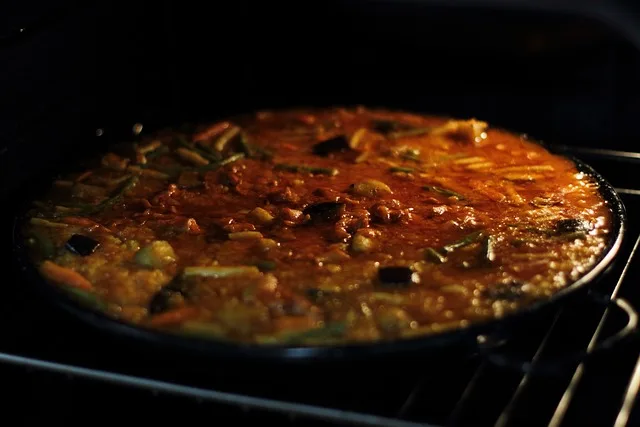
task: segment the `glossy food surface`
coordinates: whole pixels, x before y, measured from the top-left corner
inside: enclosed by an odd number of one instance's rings
[[[35,202],[24,230],[36,265],[51,285],[62,287],[83,303],[125,322],[169,332],[240,342],[313,345],[386,340],[425,335],[498,317],[553,294],[580,277],[600,258],[611,230],[611,213],[593,178],[576,170],[575,164],[518,135],[495,129],[478,120],[453,120],[380,110],[335,108],[324,110],[262,112],[180,131],[168,129],[106,152],[90,169],[59,178],[44,199]]]

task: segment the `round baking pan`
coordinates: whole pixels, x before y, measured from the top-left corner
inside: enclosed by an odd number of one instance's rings
[[[148,329],[118,320],[83,305],[71,297],[63,290],[46,282],[40,275],[30,260],[22,232],[27,206],[23,207],[15,218],[13,228],[13,247],[17,266],[24,277],[47,296],[51,302],[58,305],[84,321],[107,331],[160,346],[184,350],[207,356],[238,358],[249,358],[257,360],[277,360],[290,362],[329,361],[364,358],[412,352],[442,352],[448,347],[477,349],[479,337],[488,336],[495,332],[502,334],[526,320],[554,308],[591,289],[604,274],[614,259],[621,245],[627,226],[627,220],[624,205],[612,186],[596,171],[590,166],[578,159],[564,155],[574,162],[578,170],[594,178],[599,185],[599,192],[608,205],[612,218],[611,229],[605,247],[600,256],[589,271],[550,297],[535,302],[500,318],[473,323],[467,327],[448,330],[420,337],[370,343],[318,346],[300,346],[244,344],[175,334]],[[101,137],[100,146],[118,141]],[[551,152],[562,156],[550,146],[538,142]],[[96,135],[110,135],[104,129]],[[29,200],[37,194],[23,194]]]

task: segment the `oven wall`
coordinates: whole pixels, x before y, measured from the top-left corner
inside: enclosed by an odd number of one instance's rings
[[[47,135],[63,133],[77,122],[106,123],[123,118],[128,121],[157,119],[175,121],[187,118],[211,119],[224,114],[263,108],[297,105],[363,104],[395,107],[456,116],[473,116],[553,142],[634,150],[640,131],[635,124],[639,103],[638,55],[634,49],[601,26],[580,18],[483,10],[448,9],[417,2],[327,0],[323,2],[209,2],[175,1],[99,2],[76,7],[63,19],[14,43],[0,43],[0,138],[6,143],[28,134]],[[5,29],[24,20],[24,10],[45,12],[47,3],[35,0],[2,19]]]

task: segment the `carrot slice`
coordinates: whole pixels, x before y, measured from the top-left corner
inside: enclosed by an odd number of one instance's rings
[[[65,285],[80,289],[89,290],[93,289],[92,283],[80,274],[68,268],[62,267],[48,260],[42,263],[40,267],[40,272],[48,279],[59,284]]]
[[[149,320],[149,326],[165,326],[176,325],[184,322],[191,319],[195,318],[199,313],[195,307],[187,306],[168,311],[154,316]]]

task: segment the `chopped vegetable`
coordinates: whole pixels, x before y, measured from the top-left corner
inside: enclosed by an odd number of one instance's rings
[[[265,272],[271,271],[275,270],[277,265],[274,261],[268,260],[261,260],[254,263],[254,264],[260,271]]]
[[[222,158],[219,153],[215,151],[210,147],[206,145],[201,142],[196,142],[194,146],[197,150],[199,154],[210,161],[214,163],[218,163]]]
[[[494,248],[495,244],[494,237],[490,235],[486,235],[482,240],[481,258],[483,262],[490,263],[495,260],[495,252]]]
[[[165,145],[161,145],[160,147],[144,154],[147,161],[149,161],[168,153],[169,152],[169,148]]]
[[[345,204],[337,202],[321,202],[323,203],[318,203],[307,206],[303,211],[303,215],[310,215],[312,221],[329,222],[334,222],[338,221],[345,211]]]
[[[397,139],[407,137],[421,136],[430,133],[433,129],[430,127],[424,127],[422,128],[416,128],[400,131],[392,132],[388,134],[388,137],[392,139]]]
[[[63,223],[55,222],[51,221],[41,218],[34,217],[30,219],[30,223],[33,225],[43,226],[51,228],[65,228],[69,225]]]
[[[366,134],[367,130],[366,128],[361,128],[352,134],[352,135],[349,141],[349,146],[353,149],[358,149],[359,146],[361,141],[365,134]]]
[[[312,149],[313,154],[320,156],[327,156],[332,153],[348,151],[350,147],[348,139],[344,135],[340,135],[335,137],[322,141],[314,145]]]
[[[62,267],[46,259],[40,266],[40,273],[48,279],[58,284],[85,290],[89,290],[93,289],[93,285],[84,277],[80,274],[73,270],[68,268]]]
[[[156,314],[167,311],[171,308],[171,299],[178,294],[183,297],[187,297],[187,286],[180,276],[176,276],[176,277],[154,294],[149,303],[148,310],[150,314]]]
[[[386,195],[392,194],[391,188],[386,184],[377,180],[370,179],[350,185],[350,192],[357,195],[374,198]]]
[[[411,129],[413,127],[410,125],[393,120],[373,120],[371,126],[374,131],[384,134],[390,133],[394,131]]]
[[[166,241],[155,241],[144,247],[137,252],[135,256],[135,262],[142,267],[151,268],[162,268],[176,261],[177,257],[170,243]]]
[[[352,241],[351,247],[353,251],[359,253],[363,253],[370,252],[374,250],[376,246],[376,242],[371,238],[359,233],[356,233]]]
[[[448,197],[455,197],[459,199],[460,200],[466,200],[466,198],[462,195],[458,193],[451,190],[435,186],[427,185],[421,187],[425,190],[433,192],[444,195]]]
[[[224,159],[216,163],[211,163],[208,165],[199,166],[191,169],[200,172],[204,172],[216,170],[223,166],[237,161],[246,157],[244,153],[237,153],[231,155]]]
[[[410,268],[402,266],[391,266],[387,267],[381,267],[378,271],[378,276],[380,284],[386,286],[407,286],[413,283],[419,283],[419,275]]]
[[[334,168],[315,167],[311,166],[302,165],[284,164],[276,164],[274,168],[284,170],[291,172],[305,173],[334,176],[339,173],[338,169]]]
[[[156,150],[163,146],[162,142],[158,140],[155,140],[150,143],[146,145],[138,147],[137,151],[142,154],[147,154]]]
[[[217,151],[221,152],[225,149],[229,142],[233,140],[236,137],[240,135],[241,129],[235,126],[232,126],[220,134],[219,138],[215,142],[214,146]]]
[[[141,175],[153,178],[165,180],[170,178],[170,175],[166,173],[151,169],[146,168],[142,168],[138,166],[129,166],[128,171]]]
[[[82,256],[86,256],[90,255],[100,246],[100,242],[87,236],[77,234],[73,234],[67,242],[65,246],[67,249],[74,253]]]
[[[204,157],[195,151],[181,147],[176,149],[176,153],[184,160],[189,162],[197,166],[204,166],[210,164],[209,160]]]
[[[196,276],[205,277],[218,278],[255,275],[260,274],[260,270],[254,266],[210,266],[208,267],[185,267],[183,274],[186,277]]]
[[[460,140],[464,142],[480,142],[487,137],[485,131],[489,125],[485,122],[476,120],[477,119],[472,119],[468,120],[449,120],[447,123],[432,130],[433,135],[446,135],[455,140]]]
[[[590,224],[586,221],[574,218],[566,219],[560,220],[556,222],[555,229],[558,234],[572,233],[579,232],[586,233],[590,228]]]
[[[65,291],[72,295],[72,297],[88,307],[98,310],[106,310],[107,306],[95,293],[85,290],[77,288],[71,287],[66,287]]]
[[[229,235],[228,236],[230,240],[247,240],[262,239],[263,237],[262,233],[255,231],[241,231],[243,232],[237,232],[229,233]]]
[[[224,121],[222,122],[216,123],[201,132],[197,133],[198,134],[193,135],[193,141],[205,141],[215,137],[230,127],[232,125],[228,122]]]
[[[456,249],[475,243],[479,241],[483,238],[484,234],[482,231],[476,231],[466,236],[460,240],[454,242],[444,246],[442,250],[446,253],[452,252]]]
[[[404,150],[401,154],[401,157],[405,159],[417,162],[420,162],[420,150],[416,149],[406,149],[408,150]]]
[[[394,167],[390,167],[389,170],[391,172],[398,172],[411,173],[417,171],[415,170],[417,169],[408,167],[392,166]]]
[[[125,182],[110,195],[108,199],[100,203],[94,207],[90,207],[91,213],[98,212],[107,208],[115,204],[123,198],[127,192],[134,188],[139,182],[139,177],[133,176],[125,181]]]
[[[266,210],[257,206],[256,208],[249,213],[249,217],[253,219],[260,224],[265,225],[272,223],[274,219],[273,215]]]
[[[248,139],[246,132],[241,131],[240,133],[239,142],[241,150],[241,151],[245,153],[247,157],[253,157],[253,154],[254,155],[252,146],[249,144]]]
[[[441,264],[446,262],[447,261],[447,257],[441,254],[436,250],[433,248],[429,247],[425,249],[425,258],[436,263]]]

